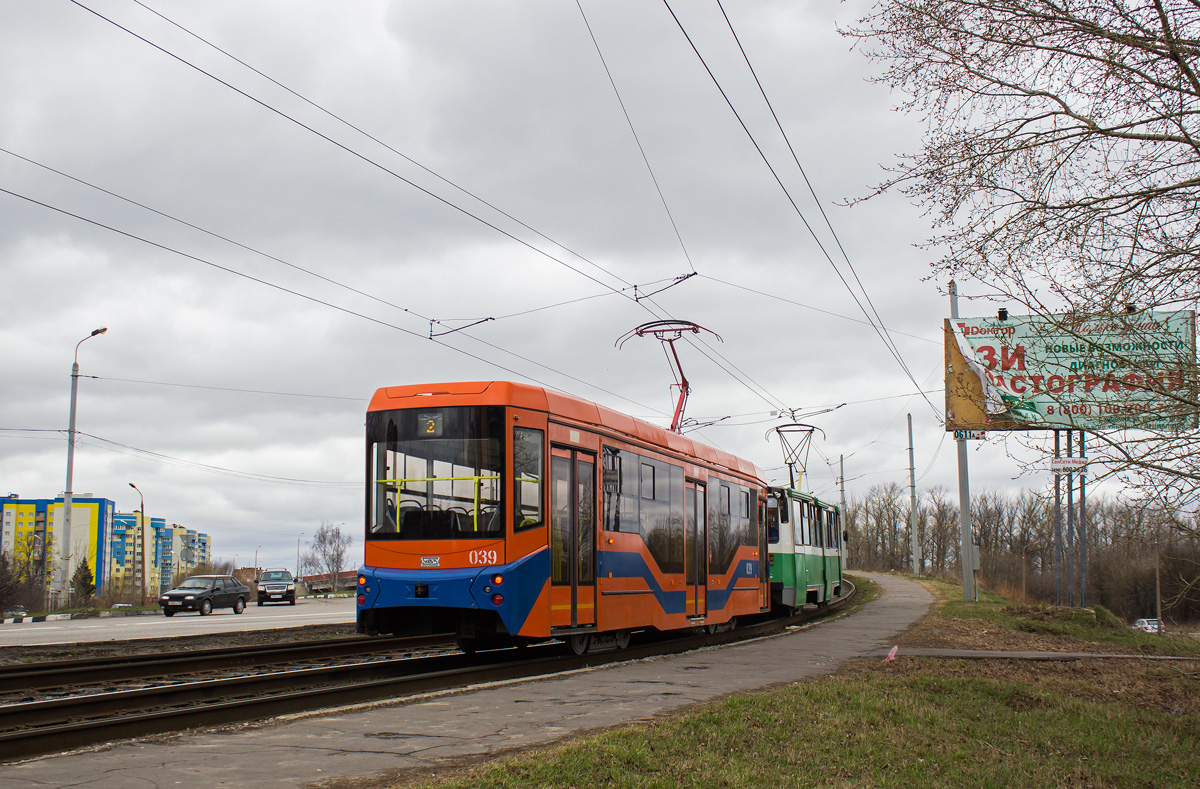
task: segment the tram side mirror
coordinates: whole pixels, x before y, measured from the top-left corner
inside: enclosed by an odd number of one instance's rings
[[[843,543],[848,542],[848,531],[843,531]]]

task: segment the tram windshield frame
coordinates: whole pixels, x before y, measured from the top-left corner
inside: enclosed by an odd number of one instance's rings
[[[505,530],[506,449],[504,410],[503,406],[449,406],[368,412],[367,417],[367,507],[366,540],[459,540],[504,538]]]

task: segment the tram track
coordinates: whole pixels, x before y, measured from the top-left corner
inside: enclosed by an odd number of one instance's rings
[[[124,680],[147,680],[171,676],[179,677],[240,669],[360,656],[369,656],[382,653],[429,650],[439,647],[454,648],[454,638],[443,636],[412,638],[370,638],[358,637],[280,644],[264,644],[167,653],[158,653],[62,660],[32,665],[21,664],[0,666],[0,704],[9,694],[27,694],[32,691],[106,684]]]
[[[370,702],[397,701],[428,693],[450,691],[493,682],[533,678],[720,645],[776,634],[837,612],[855,598],[855,591],[822,609],[752,624],[722,633],[701,635],[643,634],[627,649],[576,656],[563,655],[561,644],[540,645],[521,650],[505,649],[466,655],[457,653],[287,669],[200,680],[183,681],[128,690],[118,690],[0,705],[0,761],[9,761],[112,741],[207,727],[265,720],[277,716]],[[364,648],[373,642],[392,639],[345,639]],[[269,655],[271,649],[259,648],[251,651]],[[147,665],[155,665],[154,656],[147,656]]]

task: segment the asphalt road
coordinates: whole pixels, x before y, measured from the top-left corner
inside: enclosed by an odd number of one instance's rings
[[[179,613],[170,618],[160,615],[133,616],[0,624],[0,646],[30,646],[154,638],[294,627],[313,624],[353,623],[355,619],[355,602],[352,597],[299,599],[296,605],[268,605],[260,607],[252,603],[241,615],[235,615],[231,609],[216,610],[211,615],[201,616],[197,613]]]

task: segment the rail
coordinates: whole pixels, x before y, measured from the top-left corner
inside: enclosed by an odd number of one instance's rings
[[[628,649],[564,657],[561,644],[551,643],[521,650],[505,649],[466,655],[456,653],[272,671],[223,678],[177,682],[157,686],[0,705],[0,761],[9,761],[121,739],[264,719],[280,715],[382,700],[399,701],[416,695],[511,679],[532,679],[590,667],[683,652],[777,634],[840,611],[858,595],[852,584],[850,592],[827,606],[788,617],[771,619],[715,634],[641,633]],[[394,639],[345,639],[365,650],[372,644]],[[145,665],[156,670],[167,663],[156,663],[153,656],[146,656]],[[266,657],[273,651],[268,647],[254,650]],[[231,660],[247,659],[231,653]]]

